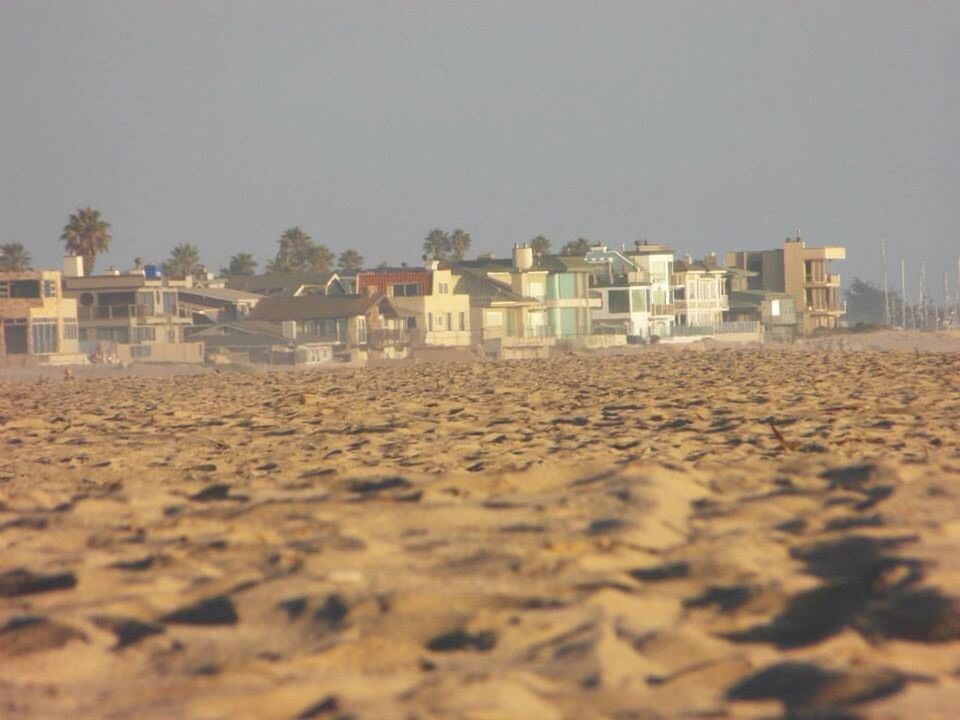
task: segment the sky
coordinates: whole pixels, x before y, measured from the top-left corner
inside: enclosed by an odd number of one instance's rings
[[[508,256],[512,245],[544,233],[556,248],[580,236],[616,247],[641,239],[668,244],[681,254],[773,248],[799,229],[809,245],[845,245],[849,259],[834,265],[844,279],[880,280],[879,239],[887,240],[892,286],[899,286],[899,257],[906,256],[911,284],[923,258],[938,289],[943,269],[956,278],[960,243],[960,2],[938,1],[733,0],[428,2],[249,0],[0,0],[0,242],[22,242],[39,266],[61,266],[60,234],[70,212],[87,205],[98,208],[112,225],[112,249],[97,265],[129,268],[136,256],[161,263],[178,242],[196,243],[206,266],[219,269],[233,253],[250,252],[262,263],[274,254],[282,231],[297,224],[335,252],[355,248],[372,264],[420,261],[422,241],[431,228],[465,228],[473,237],[472,251]]]

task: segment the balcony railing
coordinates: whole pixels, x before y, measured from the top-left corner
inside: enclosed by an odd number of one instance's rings
[[[805,275],[805,285],[834,286],[839,286],[840,282],[840,276],[836,273],[824,273],[826,274],[812,275]]]
[[[676,314],[676,306],[673,304],[650,304],[650,316],[671,316]]]
[[[180,306],[175,306],[171,312],[158,312],[155,308],[145,305],[96,305],[92,306],[78,306],[77,311],[78,320],[143,320],[149,318],[163,319],[172,317],[185,318],[191,318],[189,310]]]
[[[409,341],[408,331],[404,329],[386,329],[375,328],[366,330],[366,342],[368,346],[373,349],[378,349],[405,344]]]

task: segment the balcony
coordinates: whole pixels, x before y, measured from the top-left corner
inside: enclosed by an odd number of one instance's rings
[[[370,349],[383,349],[387,347],[392,347],[408,343],[409,339],[407,330],[403,329],[385,329],[375,328],[366,330],[366,343]],[[362,344],[363,339],[359,340]]]
[[[823,287],[832,286],[839,287],[840,283],[840,276],[836,273],[824,273],[826,274],[814,275],[807,275],[805,278],[805,286]]]
[[[95,305],[93,306],[78,306],[77,311],[78,320],[85,321],[96,321],[131,320],[141,322],[149,320],[156,320],[166,322],[173,318],[189,320],[192,316],[189,310],[180,306],[175,306],[171,312],[158,312],[153,307],[145,305]]]
[[[673,304],[650,304],[650,316],[672,316],[676,314],[676,306]]]

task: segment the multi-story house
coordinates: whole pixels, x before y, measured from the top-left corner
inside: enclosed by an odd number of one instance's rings
[[[675,322],[676,310],[674,299],[674,251],[664,246],[643,241],[635,243],[634,249],[626,252],[626,256],[638,270],[644,272],[649,283],[649,331],[651,336],[665,337],[670,336]]]
[[[840,295],[840,275],[831,271],[831,261],[846,259],[845,248],[840,246],[807,247],[798,232],[796,238],[786,238],[781,249],[762,251],[739,251],[728,253],[726,257],[726,265],[755,273],[749,280],[749,289],[775,291],[793,296],[801,332],[808,334],[820,328],[837,328],[843,311]]]
[[[22,361],[51,362],[81,361],[76,300],[62,296],[60,271],[25,271],[13,273],[0,273],[0,362]]]
[[[150,266],[121,274],[119,270],[101,275],[84,276],[80,257],[67,257],[65,261],[65,272],[63,278],[63,295],[76,300],[80,346],[86,353],[108,352],[121,361],[162,362],[203,362],[203,342],[185,342],[183,329],[192,324],[191,313],[179,305],[178,289],[192,287],[192,279],[172,280],[163,277]]]
[[[470,295],[456,291],[457,279],[449,267],[440,267],[440,263],[434,262],[425,268],[381,268],[357,272],[355,279],[358,294],[380,293],[390,298],[390,303],[404,320],[405,337],[413,347],[430,346],[462,347],[471,345],[471,328]]]
[[[688,255],[682,260],[675,261],[673,271],[674,301],[677,324],[688,328],[701,328],[705,331],[712,332],[719,330],[724,322],[724,316],[729,309],[729,300],[726,290],[726,269],[717,265],[715,255],[709,255],[702,261],[695,261]]]
[[[585,260],[593,270],[590,293],[594,301],[591,305],[591,314],[595,332],[609,333],[618,332],[630,337],[645,338],[650,337],[650,293],[651,285],[648,272],[640,269],[622,253],[597,244],[586,255]]]

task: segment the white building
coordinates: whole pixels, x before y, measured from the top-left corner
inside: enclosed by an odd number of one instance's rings
[[[677,260],[674,265],[674,302],[676,309],[676,321],[680,326],[702,328],[713,331],[720,327],[729,308],[729,302],[725,284],[726,269],[717,265],[715,256],[708,256],[702,261],[695,261],[688,256],[683,260]]]

